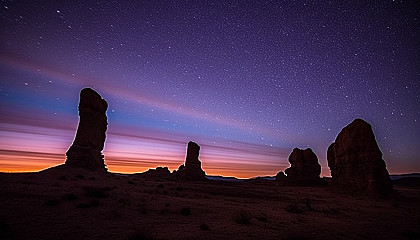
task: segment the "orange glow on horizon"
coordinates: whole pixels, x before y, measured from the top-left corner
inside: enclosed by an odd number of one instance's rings
[[[222,163],[203,163],[202,169],[210,176],[220,176],[241,178],[246,179],[261,176],[275,176],[279,171],[283,171],[290,166],[279,166],[275,169],[268,166],[263,166],[256,164],[244,164],[240,166],[236,164]],[[10,173],[29,172],[38,172],[65,163],[64,159],[59,160],[55,157],[43,156],[15,156],[0,154],[0,172]],[[105,161],[109,172],[126,174],[141,173],[157,167],[168,167],[171,173],[174,170],[178,169],[179,165],[183,164],[183,160],[178,163],[166,163],[162,162],[158,163],[143,162],[139,159],[129,164],[118,164],[118,160],[113,160]],[[328,168],[323,168],[323,173],[321,173],[321,177],[330,177]],[[389,174],[402,174],[407,173],[398,171],[395,172],[388,168]]]
[[[231,159],[224,160],[220,159],[216,161],[210,157],[201,157],[202,167],[207,175],[216,176],[230,176],[238,178],[251,178],[259,176],[275,176],[279,171],[283,171],[290,166],[287,164],[279,165],[252,163],[246,162],[240,163],[234,162],[230,162]],[[65,163],[65,158],[64,154],[25,152],[0,150],[0,172],[9,172],[13,173],[24,172],[36,172]],[[109,172],[127,174],[140,173],[158,167],[167,167],[171,171],[178,169],[179,165],[184,164],[185,157],[181,157],[176,159],[162,160],[155,158],[148,158],[148,156],[138,156],[138,158],[120,158],[115,156],[113,157],[105,157],[105,162]],[[322,167],[321,177],[329,177],[330,173],[328,167]],[[394,172],[388,165],[388,170],[390,174],[402,174],[407,173],[396,168]]]

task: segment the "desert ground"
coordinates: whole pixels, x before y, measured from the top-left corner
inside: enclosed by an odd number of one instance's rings
[[[312,187],[280,186],[274,181],[261,180],[238,182],[209,181],[205,182],[181,182],[157,179],[145,179],[136,174],[128,175],[95,172],[81,169],[68,169],[58,167],[35,173],[0,173],[0,239],[194,239],[418,239],[420,235],[420,191],[419,187],[394,186],[399,193],[385,198],[376,198],[326,186]]]

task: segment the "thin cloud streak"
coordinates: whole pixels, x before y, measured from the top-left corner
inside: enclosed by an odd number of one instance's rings
[[[255,125],[250,125],[234,119],[213,115],[210,113],[203,112],[193,107],[184,107],[175,103],[166,101],[166,102],[154,97],[150,96],[145,92],[140,92],[137,90],[121,87],[118,85],[106,83],[112,81],[103,81],[90,77],[78,76],[76,77],[71,75],[40,64],[31,62],[24,59],[13,56],[2,54],[0,57],[0,63],[10,68],[12,68],[18,71],[22,71],[30,74],[39,75],[57,80],[64,84],[69,84],[79,88],[86,86],[86,84],[91,85],[102,94],[118,98],[124,95],[124,99],[136,105],[142,105],[159,109],[181,115],[190,118],[203,120],[224,126],[232,127],[239,130],[256,132],[270,136],[279,137],[278,133],[274,134],[272,130]],[[281,134],[282,137],[294,137],[295,134],[283,132]]]

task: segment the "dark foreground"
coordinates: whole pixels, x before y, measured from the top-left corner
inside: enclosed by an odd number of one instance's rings
[[[0,174],[0,239],[187,239],[416,239],[420,238],[420,189],[416,187],[395,187],[401,194],[385,199],[375,199],[355,194],[344,194],[327,187],[291,187],[277,186],[275,182],[268,181],[233,183],[219,182],[190,183],[141,179],[137,176],[122,176],[115,174],[100,174],[88,171],[76,170],[51,169],[45,172],[26,174]]]

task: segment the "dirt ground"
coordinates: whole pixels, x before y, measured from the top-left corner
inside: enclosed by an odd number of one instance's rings
[[[357,194],[339,192],[327,186],[319,187],[291,187],[279,186],[273,181],[243,182],[238,183],[214,181],[202,182],[187,182],[163,181],[142,179],[135,175],[125,176],[110,173],[102,174],[84,170],[74,170],[52,169],[39,173],[0,173],[0,239],[123,239],[367,239],[420,239],[420,188],[396,187],[400,194],[386,198],[373,198]]]

